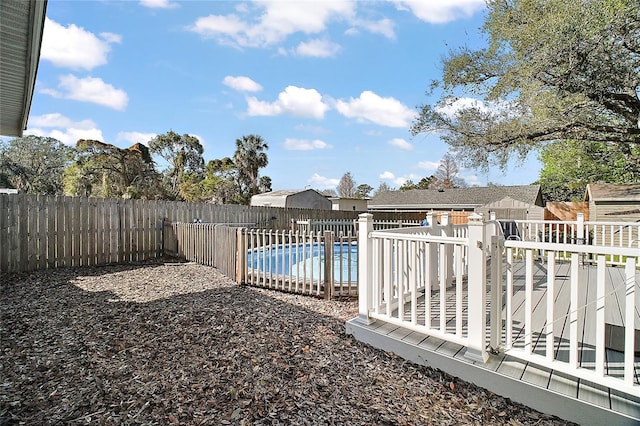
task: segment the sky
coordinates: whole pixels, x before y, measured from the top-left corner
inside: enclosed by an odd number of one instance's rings
[[[449,148],[435,133],[412,136],[409,130],[420,105],[437,101],[426,94],[432,80],[441,77],[443,56],[464,45],[475,49],[484,45],[481,29],[486,12],[484,0],[394,1],[180,1],[158,0],[130,1],[73,1],[49,0],[35,90],[25,134],[53,137],[72,146],[79,139],[94,139],[125,148],[139,142],[147,144],[155,135],[174,132],[196,136],[204,147],[204,161],[234,156],[236,139],[246,135],[260,135],[267,144],[268,165],[260,174],[272,178],[272,190],[313,188],[318,190],[335,189],[343,175],[349,171],[356,184],[367,184],[376,189],[382,182],[394,188],[432,175]],[[460,169],[460,176],[470,186],[531,184],[539,177],[540,165],[534,153],[522,164],[513,164],[506,172]]]

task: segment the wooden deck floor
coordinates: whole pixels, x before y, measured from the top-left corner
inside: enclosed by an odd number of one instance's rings
[[[465,347],[381,321],[366,326],[358,318],[347,322],[347,331],[356,338],[386,351],[392,352],[418,363],[432,366],[542,411],[583,424],[638,424],[640,420],[640,395],[630,396],[597,384],[584,381],[518,359],[503,353],[492,354],[486,364],[474,362],[464,357]],[[568,360],[569,274],[567,263],[556,263],[555,302],[556,321],[554,326],[556,358],[560,360]],[[532,304],[535,308],[532,316],[533,328],[532,343],[534,352],[539,352],[545,345],[543,334],[546,323],[546,291],[547,272],[545,263],[535,262],[534,288]],[[624,268],[607,267],[606,323],[622,324]],[[513,347],[523,347],[524,289],[524,262],[518,262],[514,264],[513,325]],[[595,316],[586,308],[578,311],[579,332],[582,336],[580,348],[580,366],[592,368],[595,358],[595,335],[594,330]],[[580,266],[579,306],[592,306],[595,302],[595,266]],[[606,350],[607,374],[622,377],[623,353],[612,350]],[[434,325],[439,311],[439,295],[432,291],[431,304]],[[455,330],[454,314],[448,310],[447,329]],[[640,357],[636,357],[635,381],[640,384]],[[419,323],[424,324],[424,295],[419,307]],[[404,320],[410,320],[410,305],[404,309]],[[640,314],[636,306],[636,329],[640,323]],[[452,290],[446,299],[455,298]],[[468,301],[463,298],[463,310]]]

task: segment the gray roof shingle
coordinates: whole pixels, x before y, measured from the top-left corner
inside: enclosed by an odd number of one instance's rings
[[[540,185],[523,185],[521,186],[499,186],[446,189],[442,191],[434,190],[389,191],[378,194],[369,202],[369,209],[408,208],[428,208],[439,209],[462,208],[466,207],[470,208],[477,207],[508,197],[530,204],[543,206]]]

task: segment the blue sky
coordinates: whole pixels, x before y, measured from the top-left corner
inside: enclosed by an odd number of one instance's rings
[[[255,133],[267,141],[269,164],[261,173],[272,178],[272,189],[334,189],[345,172],[350,172],[357,184],[369,184],[376,189],[382,181],[396,188],[409,178],[415,181],[432,174],[449,147],[434,134],[412,137],[409,128],[420,104],[434,102],[425,95],[432,79],[439,77],[442,56],[460,46],[480,47],[482,42],[480,30],[485,12],[484,0],[394,1],[103,1],[71,1],[49,0],[39,70],[26,134],[52,136],[72,146],[79,138],[96,139],[125,148],[171,130],[198,136],[205,149],[205,161],[234,155],[236,138]],[[463,168],[460,174],[469,184],[483,186],[488,182],[506,185],[530,184],[537,179],[540,167],[534,154],[526,163],[512,166],[505,174],[497,170],[485,173]]]

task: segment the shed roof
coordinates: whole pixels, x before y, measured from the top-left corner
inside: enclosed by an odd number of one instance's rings
[[[295,190],[279,190],[266,192],[254,195],[252,196],[258,198],[264,198],[281,197],[285,198],[292,195],[308,191],[315,191],[311,189]]]
[[[303,198],[306,199],[312,198],[325,200],[329,207],[331,206],[331,202],[324,196],[315,190],[311,189],[305,189],[301,190],[283,190],[271,191],[251,196],[251,205],[260,205],[265,206],[267,205],[275,207],[285,207],[289,204],[290,200]],[[305,194],[300,197],[296,197],[301,194]]]
[[[0,4],[0,61],[0,99],[0,135],[11,136],[22,136],[23,131],[26,127],[32,100],[39,60],[47,4],[47,0],[31,0],[27,1],[13,0],[2,0]]]
[[[606,184],[588,184],[586,189],[585,200],[587,201],[602,202],[609,202],[613,201],[624,202],[640,202],[640,183],[632,184]]]
[[[377,194],[369,203],[369,209],[386,209],[397,208],[410,209],[473,208],[485,205],[508,197],[529,204],[542,206],[542,198],[540,185],[522,185],[520,186],[502,186],[459,188],[453,189],[435,190],[388,191]]]

